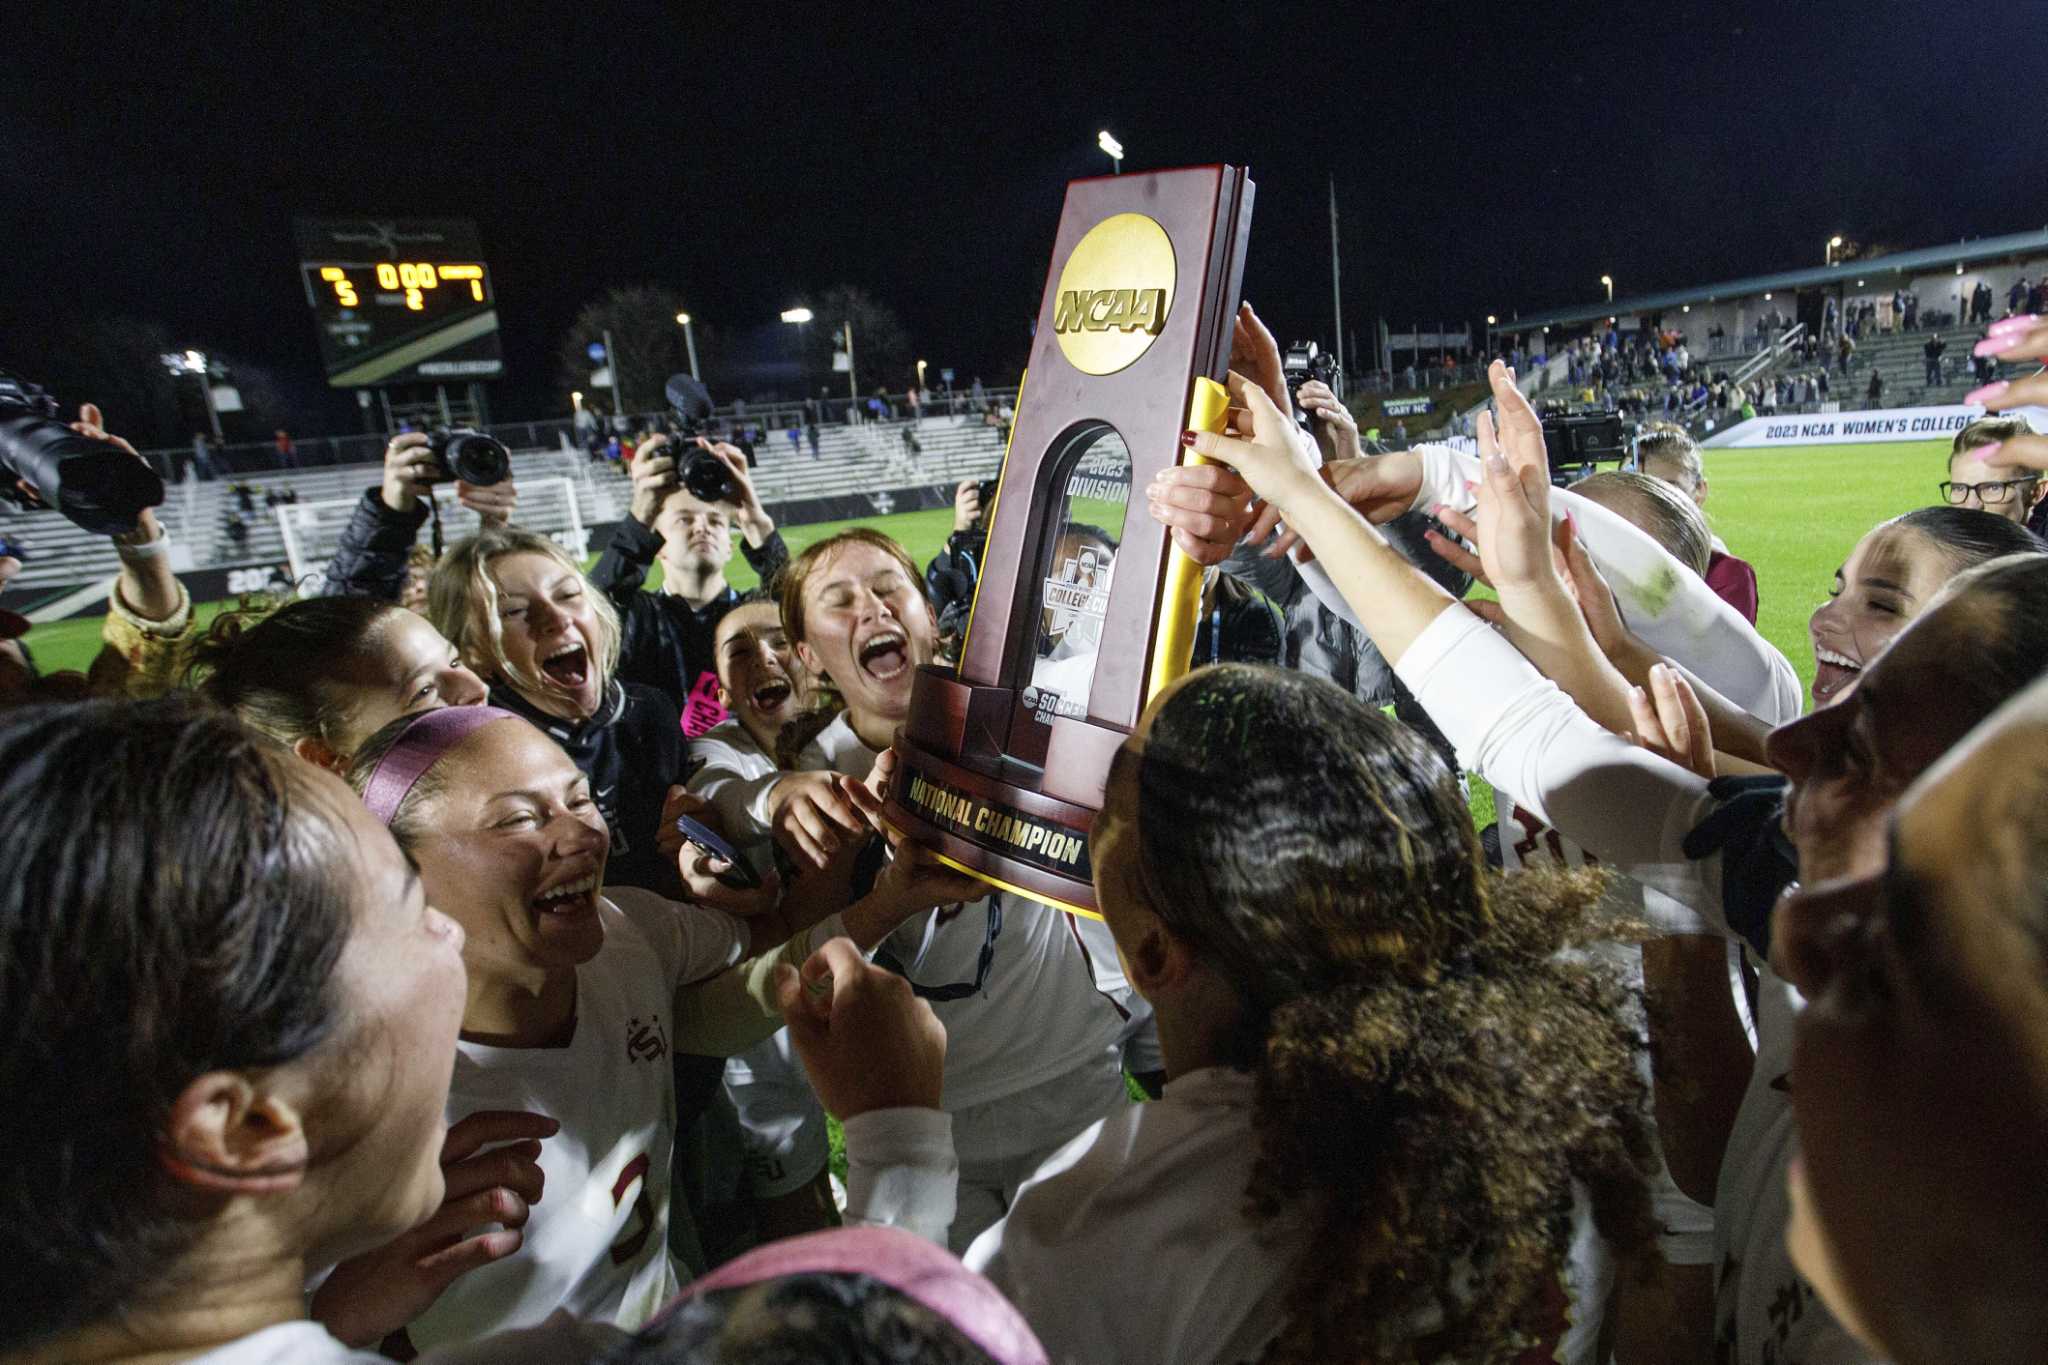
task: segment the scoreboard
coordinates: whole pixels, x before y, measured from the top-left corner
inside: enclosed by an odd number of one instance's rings
[[[497,378],[503,371],[495,297],[474,222],[450,219],[295,220],[302,284],[315,319],[329,385],[345,388]]]

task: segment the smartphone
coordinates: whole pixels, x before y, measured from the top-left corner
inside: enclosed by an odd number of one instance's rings
[[[722,836],[708,826],[688,816],[681,816],[676,819],[676,827],[687,843],[704,853],[731,864],[725,872],[718,874],[718,880],[736,889],[753,890],[762,886],[762,879],[741,854]]]

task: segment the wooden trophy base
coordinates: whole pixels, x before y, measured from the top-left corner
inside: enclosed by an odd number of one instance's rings
[[[916,676],[909,720],[894,746],[898,761],[883,817],[950,866],[1001,890],[1019,894],[1065,912],[1100,918],[1093,882],[1090,837],[1112,757],[1126,736],[1110,727],[1062,718],[1055,725],[1043,770],[1004,756],[1001,740],[1010,727],[1014,691],[963,683],[949,670],[927,665]]]

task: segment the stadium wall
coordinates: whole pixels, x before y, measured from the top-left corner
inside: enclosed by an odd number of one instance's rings
[[[1750,418],[1722,431],[1702,443],[1708,447],[1743,447],[1854,444],[1900,441],[1922,441],[1947,438],[1984,414],[1981,406],[1950,405],[1944,406],[1882,409]]]

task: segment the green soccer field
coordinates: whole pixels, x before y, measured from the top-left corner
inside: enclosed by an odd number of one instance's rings
[[[1709,520],[1732,552],[1756,566],[1760,588],[1760,631],[1789,656],[1804,683],[1811,683],[1812,659],[1806,632],[1807,617],[1826,593],[1832,576],[1860,536],[1880,520],[1932,502],[1935,484],[1944,477],[1945,442],[1931,442],[1717,451],[1708,452]],[[870,524],[897,538],[922,565],[942,548],[952,526],[950,507],[874,518],[785,528],[783,534],[793,553],[850,525]],[[49,670],[86,667],[98,648],[99,620],[83,618],[36,626],[29,640],[42,667]],[[737,555],[729,577],[742,589],[756,584],[751,571]],[[202,605],[202,619],[209,619],[225,604]],[[658,564],[649,586],[659,581]]]

